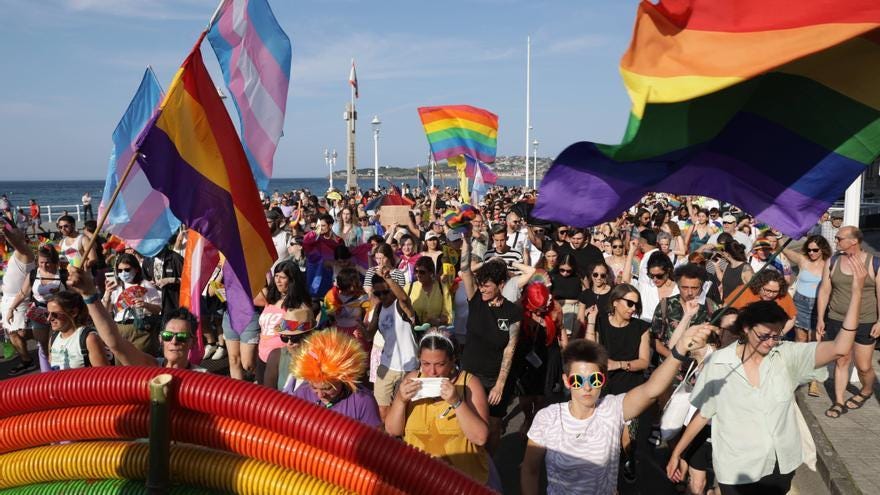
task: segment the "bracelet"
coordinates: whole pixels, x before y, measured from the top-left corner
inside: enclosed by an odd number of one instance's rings
[[[677,350],[676,346],[673,346],[670,351],[670,355],[675,359],[681,361],[685,361],[687,358],[687,353],[683,354],[682,354]]]
[[[83,296],[83,300],[86,305],[92,304],[96,302],[98,300],[98,296],[97,292],[87,296]]]
[[[451,405],[452,409],[457,409],[461,406],[463,402],[461,398],[460,397],[456,403]]]
[[[851,332],[855,332],[859,329],[857,328],[850,329],[845,327],[841,325],[841,330]]]

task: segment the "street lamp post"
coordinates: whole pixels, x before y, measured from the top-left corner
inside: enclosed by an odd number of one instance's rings
[[[374,190],[379,191],[379,157],[378,144],[381,121],[379,119],[377,115],[375,115],[371,122],[373,130],[374,146]]]
[[[539,142],[536,138],[532,143],[533,149],[533,188],[537,191],[537,153]]]
[[[337,156],[337,152],[334,148],[330,156],[330,171],[331,169],[330,185],[331,189],[333,186],[333,172],[335,171],[335,167]]]
[[[324,150],[324,154],[325,166],[329,168],[330,173],[329,178],[329,190],[333,190],[333,170],[330,164],[330,152],[326,147]]]

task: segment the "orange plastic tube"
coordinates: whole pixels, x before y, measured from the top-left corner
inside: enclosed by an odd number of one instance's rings
[[[52,481],[82,479],[143,479],[147,469],[148,445],[141,443],[117,442],[85,442],[69,444],[39,447],[0,455],[0,489]],[[240,456],[186,446],[172,446],[170,463],[173,478],[175,482],[245,495],[322,494],[338,494],[353,493],[308,475]]]
[[[361,494],[380,495],[396,495],[404,493],[382,480],[375,474],[364,468],[302,443],[271,431],[228,418],[221,418],[177,408],[172,416],[172,440],[228,451],[307,474]],[[35,447],[65,440],[79,441],[88,440],[145,438],[148,434],[149,406],[123,405],[119,406],[89,406],[25,414],[0,420],[0,453]]]

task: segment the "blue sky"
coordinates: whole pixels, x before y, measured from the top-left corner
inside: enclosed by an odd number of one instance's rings
[[[415,108],[441,104],[472,104],[499,114],[498,155],[523,154],[525,135],[525,79],[526,35],[532,35],[532,135],[540,141],[539,155],[553,157],[574,141],[618,142],[624,131],[629,105],[618,71],[618,62],[629,41],[637,0],[482,0],[433,2],[386,0],[269,0],[277,18],[293,42],[293,64],[285,128],[276,156],[274,177],[314,177],[326,175],[322,153],[326,146],[339,152],[338,170],[345,162],[345,126],[341,116],[349,96],[348,76],[351,57],[356,59],[360,90],[357,150],[359,167],[372,165],[372,137],[368,124],[375,113],[383,122],[380,137],[380,162],[384,165],[409,166],[425,162],[428,147]],[[3,179],[97,179],[105,176],[113,129],[141,79],[144,67],[151,63],[164,87],[197,38],[217,4],[216,0],[0,0],[6,21],[0,35],[0,55],[6,69],[0,79],[0,167]],[[217,84],[224,84],[208,42],[203,43],[204,58]]]

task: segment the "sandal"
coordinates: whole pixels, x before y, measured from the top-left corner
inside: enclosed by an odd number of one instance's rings
[[[811,397],[819,397],[820,395],[820,391],[819,387],[818,382],[812,380],[809,384],[808,389],[808,395]]]
[[[845,403],[845,407],[850,410],[855,410],[859,409],[871,398],[873,394],[864,395],[860,391],[859,393],[849,398]],[[855,404],[855,406],[849,406],[850,403]],[[855,400],[859,398],[862,400]]]
[[[848,412],[847,407],[840,403],[834,403],[829,409],[825,411],[825,416],[829,418],[836,419]]]

